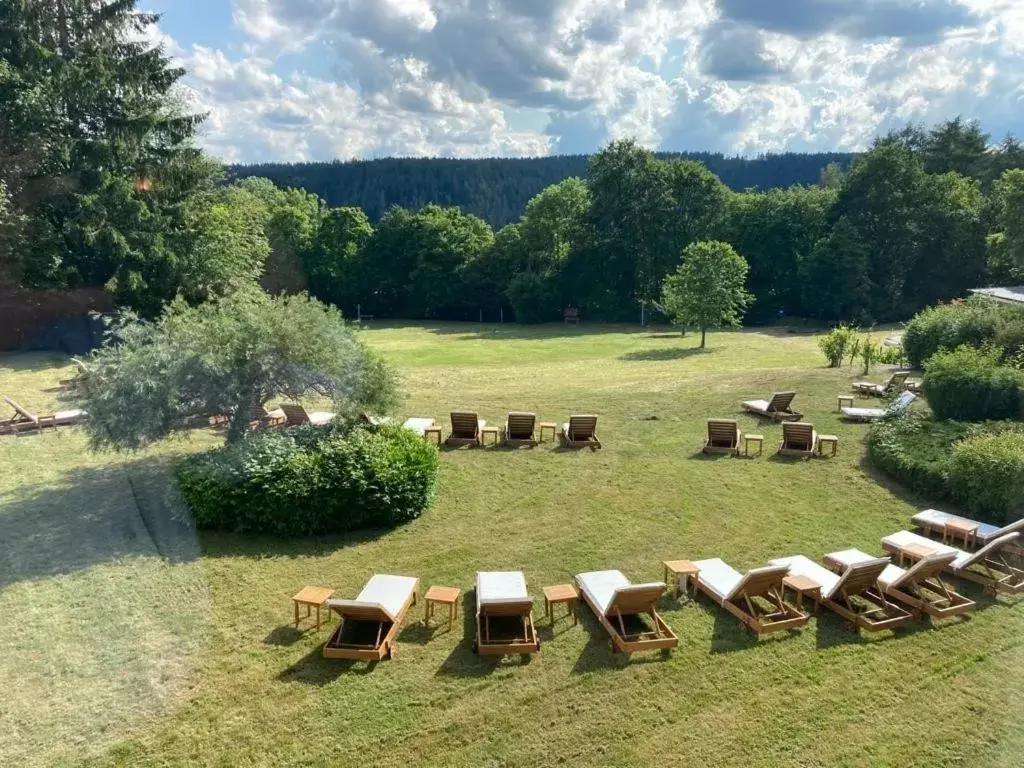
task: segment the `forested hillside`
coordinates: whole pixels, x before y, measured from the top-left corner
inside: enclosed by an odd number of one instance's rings
[[[523,212],[528,201],[543,189],[570,177],[586,178],[589,155],[573,155],[520,159],[382,159],[362,161],[288,164],[276,163],[231,167],[230,172],[236,178],[255,176],[269,178],[279,186],[301,188],[322,198],[330,205],[360,207],[376,223],[392,205],[415,209],[430,203],[447,206],[454,205],[483,219],[496,228],[516,220]],[[699,161],[735,192],[750,188],[767,189],[818,183],[822,169],[834,162],[844,169],[848,168],[854,156],[848,153],[770,154],[752,158],[732,157],[709,153],[658,154],[660,159],[691,159]]]

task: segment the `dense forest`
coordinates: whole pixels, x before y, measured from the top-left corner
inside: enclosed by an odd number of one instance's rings
[[[457,206],[498,228],[518,219],[529,200],[546,187],[571,177],[586,178],[589,156],[573,155],[516,159],[489,159],[397,158],[316,163],[273,163],[233,166],[228,170],[233,178],[255,176],[268,178],[281,188],[301,188],[319,196],[331,206],[359,207],[376,223],[391,206],[416,209],[430,203],[446,206]],[[702,163],[733,191],[777,188],[818,183],[823,168],[832,164],[846,170],[855,156],[849,153],[767,154],[752,158],[732,157],[714,153],[694,152],[690,153],[658,153],[659,160],[690,159]]]

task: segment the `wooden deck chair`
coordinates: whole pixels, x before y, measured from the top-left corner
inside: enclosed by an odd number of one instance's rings
[[[707,419],[707,437],[702,448],[703,452],[707,454],[731,454],[738,455],[740,451],[739,447],[741,435],[738,422],[734,420],[718,419]]]
[[[84,382],[90,377],[91,372],[85,363],[80,359],[72,356],[71,361],[75,367],[75,374],[72,378],[60,380],[59,385],[65,387],[72,387]]]
[[[540,651],[540,640],[534,626],[532,613],[533,599],[528,595],[524,574],[519,571],[506,572],[477,572],[476,577],[476,638],[473,650],[482,655],[531,654]]]
[[[878,589],[877,582],[879,576],[890,563],[888,558],[880,558],[851,565],[838,575],[803,555],[772,559],[770,564],[788,566],[788,576],[804,576],[820,586],[820,603],[840,616],[855,630],[862,628],[869,631],[889,630],[916,621],[915,614],[890,600]]]
[[[800,422],[788,422],[783,424],[783,438],[778,453],[783,455],[802,456],[812,456],[818,448],[817,441],[817,434],[812,424]]]
[[[873,422],[902,415],[908,410],[916,398],[914,393],[907,391],[898,396],[886,409],[876,408],[842,407],[842,419],[849,421],[864,422]]]
[[[920,559],[907,570],[891,564],[883,570],[877,581],[879,590],[888,596],[902,603],[916,613],[924,613],[937,618],[959,615],[973,610],[975,603],[957,592],[943,582],[940,575],[956,557],[953,553],[941,554],[936,553]],[[823,564],[837,572],[841,572],[852,565],[876,558],[855,548],[827,554]]]
[[[640,651],[659,650],[667,651],[678,645],[678,638],[662,619],[655,606],[667,587],[661,582],[632,584],[618,569],[577,574],[575,578],[581,594],[611,638],[613,650],[629,654]]]
[[[955,557],[946,568],[947,573],[982,585],[989,594],[1004,592],[1010,594],[1024,593],[1024,569],[1013,563],[1006,557],[1019,551],[1020,533],[1009,533],[992,540],[978,551],[971,553],[940,543],[908,531],[900,531],[882,539],[882,547],[888,552],[913,560],[921,558],[917,552],[909,547],[928,549],[941,554],[953,553]]]
[[[595,450],[603,447],[596,433],[597,415],[572,415],[568,423],[562,425],[561,439],[564,446],[570,448],[589,447]]]
[[[694,566],[699,569],[696,581],[696,588],[710,597],[717,603],[738,618],[741,622],[758,636],[773,632],[799,628],[807,623],[809,615],[785,601],[783,590],[783,580],[788,571],[787,566],[769,566],[753,569],[743,575],[718,558],[695,561]]]
[[[789,420],[798,421],[802,418],[802,414],[796,412],[791,409],[791,405],[797,393],[793,392],[778,392],[773,394],[770,400],[754,400],[741,402],[743,409],[750,413],[775,420]]]
[[[981,522],[933,509],[926,509],[914,516],[911,521],[927,535],[942,538],[946,537],[946,523],[955,522],[976,526],[971,538],[979,546],[983,546],[1005,535],[1012,533],[1019,533],[1024,534],[1024,517],[1012,523],[1001,527]],[[964,547],[969,550],[974,547]]]
[[[307,424],[311,424],[315,426],[322,426],[330,422],[336,415],[331,412],[318,412],[308,413],[301,404],[290,404],[286,403],[281,405],[280,410],[284,413],[288,426],[297,426]]]
[[[859,393],[873,396],[882,397],[894,393],[901,392],[904,388],[909,375],[909,371],[895,371],[883,384],[878,384],[870,382],[855,382],[851,385],[853,390]]]
[[[15,412],[13,417],[0,422],[0,433],[18,433],[33,430],[40,430],[46,427],[70,426],[79,423],[88,417],[87,412],[81,409],[73,409],[44,414],[38,414],[31,412],[9,397],[4,396],[4,400]]]
[[[535,437],[536,414],[527,412],[509,412],[507,418],[503,433],[503,443],[510,447],[520,447],[524,446],[535,447],[538,443]]]
[[[417,578],[379,574],[372,576],[354,600],[329,599],[327,606],[341,617],[341,623],[330,636],[323,649],[323,657],[333,659],[347,659],[367,661],[378,661],[386,657],[393,657],[395,652],[395,639],[404,618],[410,606],[416,604]]]
[[[486,422],[479,419],[475,412],[451,412],[450,416],[451,422],[451,433],[445,443],[450,446],[473,445],[481,445],[481,428],[485,426]]]

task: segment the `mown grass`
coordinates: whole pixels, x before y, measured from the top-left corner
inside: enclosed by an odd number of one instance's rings
[[[548,443],[535,450],[467,449],[443,452],[435,506],[420,519],[395,531],[287,541],[199,532],[165,518],[176,505],[165,471],[175,454],[215,444],[217,436],[201,431],[135,458],[89,454],[80,431],[0,440],[2,565],[0,683],[0,764],[175,765],[589,766],[692,765],[1018,765],[1022,747],[1024,609],[1015,598],[989,599],[965,587],[983,606],[968,620],[922,624],[894,635],[853,636],[834,615],[821,614],[799,633],[756,641],[709,601],[666,600],[660,609],[682,641],[670,658],[613,655],[606,636],[585,608],[579,627],[539,620],[544,648],[533,661],[482,659],[472,654],[471,587],[475,570],[522,568],[533,594],[582,570],[617,567],[637,580],[660,579],[662,559],[719,556],[743,570],[774,556],[857,547],[877,553],[881,536],[903,527],[921,503],[875,475],[864,459],[865,427],[838,422],[835,398],[860,371],[824,369],[812,335],[751,331],[711,335],[705,352],[692,337],[640,329],[443,325],[372,328],[365,338],[400,368],[409,397],[402,414],[445,418],[450,409],[473,408],[494,424],[510,409],[534,409],[543,420],[561,421],[572,412],[597,412],[604,451],[561,452]],[[422,583],[463,587],[462,620],[453,633],[408,622],[395,659],[370,668],[320,659],[325,634],[291,630],[289,597],[305,584],[327,583],[352,596],[371,573],[385,571],[419,576]],[[739,414],[739,400],[789,387],[800,391],[796,404],[818,428],[842,438],[836,459],[781,460],[773,456],[781,428]],[[53,384],[69,370],[42,356],[0,359],[0,392],[15,392],[35,408],[54,404]],[[745,430],[764,433],[766,454],[756,459],[706,458],[698,454],[705,417],[739,417]]]

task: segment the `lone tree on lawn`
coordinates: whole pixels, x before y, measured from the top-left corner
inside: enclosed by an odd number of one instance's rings
[[[248,289],[194,307],[179,299],[171,303],[157,322],[148,322],[127,313],[111,330],[107,344],[95,353],[88,385],[81,388],[77,397],[90,414],[88,425],[93,446],[133,451],[164,437],[196,417],[223,415],[228,419],[227,442],[239,441],[246,434],[254,411],[276,395],[296,399],[311,393],[332,398],[339,416],[353,416],[360,410],[385,413],[396,403],[395,379],[392,371],[347,328],[338,311],[304,295],[272,297],[256,289]]]
[[[717,241],[700,241],[687,246],[683,251],[683,260],[676,272],[667,276],[662,285],[662,297],[658,307],[676,325],[696,327],[701,331],[701,348],[705,347],[707,329],[719,327],[738,327],[741,323],[742,313],[754,297],[744,289],[749,264],[729,244]]]

